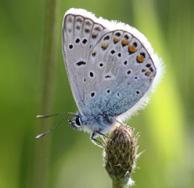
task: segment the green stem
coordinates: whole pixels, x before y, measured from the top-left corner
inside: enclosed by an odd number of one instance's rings
[[[126,188],[121,182],[113,181],[112,184],[112,188]]]
[[[45,19],[44,17],[45,23],[44,27],[43,46],[42,67],[42,71],[43,81],[41,86],[42,100],[41,98],[42,104],[41,102],[40,112],[43,114],[47,114],[45,113],[51,112],[53,100],[54,76],[55,71],[56,53],[56,48],[57,44],[56,37],[57,32],[56,31],[56,26],[57,0],[48,0],[46,1],[45,10]],[[32,187],[40,188],[44,188],[48,187],[48,171],[50,143],[51,142],[50,137],[47,137],[42,140],[37,142],[35,146],[35,162],[33,176],[33,185]],[[50,127],[50,121],[46,120],[45,121],[41,121],[41,126],[38,132],[40,132],[44,131]]]

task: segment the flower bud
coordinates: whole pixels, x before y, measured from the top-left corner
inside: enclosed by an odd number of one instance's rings
[[[126,185],[132,184],[133,181],[132,181],[130,177],[133,170],[135,166],[137,155],[137,139],[133,129],[129,127],[124,125],[120,125],[120,126],[115,127],[111,132],[106,141],[104,152],[104,158],[106,171],[107,171],[112,180],[115,185],[119,185],[114,187],[122,187]],[[118,186],[121,185],[123,186]]]

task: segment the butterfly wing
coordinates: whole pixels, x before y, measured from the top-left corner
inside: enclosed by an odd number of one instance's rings
[[[91,49],[95,46],[97,42],[106,31],[106,29],[101,25],[94,22],[91,18],[82,16],[89,13],[83,10],[71,9],[67,11],[64,17],[63,26],[62,36],[63,40],[63,49],[64,59],[68,76],[73,94],[75,100],[81,114],[84,108],[85,104],[85,96],[87,92],[84,86],[85,78],[88,73],[87,67],[89,63],[89,56]],[[92,17],[91,13],[89,17]]]
[[[152,86],[157,74],[157,70],[156,66],[157,62],[156,57],[153,53],[149,44],[143,35],[133,28],[129,26],[114,22],[110,22],[102,19],[103,18],[98,19],[87,12],[81,12],[70,9],[70,13],[67,13],[64,20],[63,42],[66,64],[71,85],[73,93],[80,111],[84,114],[96,115],[105,113],[110,116],[118,116],[131,109],[146,95]],[[87,43],[83,43],[84,39]]]

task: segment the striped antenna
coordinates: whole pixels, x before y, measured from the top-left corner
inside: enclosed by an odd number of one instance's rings
[[[60,123],[44,132],[41,133],[36,136],[35,139],[37,139],[37,140],[42,138],[49,134],[51,131],[62,125],[62,120],[64,120],[63,118]],[[41,115],[43,114],[37,115],[36,114],[36,118],[40,119],[44,119],[52,117],[67,114],[64,112],[61,112],[57,113],[49,114]]]

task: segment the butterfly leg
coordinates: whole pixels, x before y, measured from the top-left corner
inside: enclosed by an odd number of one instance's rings
[[[102,134],[98,134],[100,133],[97,131],[95,131],[91,134],[90,138],[92,142],[93,143],[97,146],[101,148],[104,148],[105,146],[105,142],[103,138],[101,142],[99,139],[98,141],[97,136]]]
[[[103,133],[99,131],[96,131],[96,133],[105,138],[108,138],[108,136]]]

